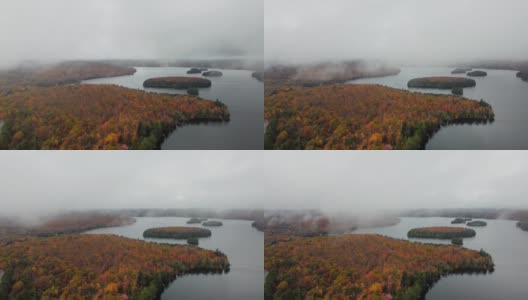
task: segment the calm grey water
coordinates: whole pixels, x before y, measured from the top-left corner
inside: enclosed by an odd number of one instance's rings
[[[230,272],[225,274],[202,275],[204,274],[187,275],[177,278],[162,294],[161,300],[183,299],[206,300],[210,299],[225,300],[234,300],[263,299],[264,265],[264,234],[251,227],[251,221],[233,220],[222,220],[224,226],[218,227],[206,227],[212,231],[212,237],[199,239],[199,247],[212,250],[219,249],[228,256],[231,266]],[[186,244],[186,240],[157,239],[143,238],[142,234],[147,228],[167,226],[186,226],[203,227],[199,224],[186,224],[187,218],[175,218],[171,217],[145,218],[136,218],[137,223],[127,226],[93,230],[86,233],[102,233],[113,234],[131,238],[163,243]]]
[[[263,113],[263,98],[264,88],[263,83],[251,77],[252,72],[244,70],[220,70],[224,73],[222,77],[208,77],[212,82],[212,87],[199,89],[200,97],[211,100],[219,99],[227,105],[231,116],[231,121],[223,123],[213,123],[188,125],[177,129],[162,143],[162,150],[177,149],[202,150],[211,149],[250,150],[257,149],[263,149],[262,127]],[[186,94],[186,90],[143,88],[143,82],[151,77],[186,76],[201,77],[201,74],[185,74],[189,68],[171,67],[152,68],[144,67],[136,67],[137,71],[134,75],[83,81],[87,84],[114,84],[126,87],[160,93],[181,94]]]
[[[478,275],[450,275],[441,279],[426,295],[426,300],[465,300],[469,299],[492,300],[502,299],[515,300],[527,299],[528,291],[528,262],[526,258],[528,246],[528,233],[517,228],[515,221],[499,220],[484,220],[489,224],[485,227],[470,227],[477,232],[476,238],[464,238],[464,247],[476,250],[483,249],[492,255],[495,265],[495,270],[492,274]],[[416,227],[433,226],[454,226],[465,227],[461,224],[450,224],[452,218],[401,218],[401,222],[393,226],[378,228],[359,229],[353,233],[375,233],[402,239],[408,239],[406,235],[409,230]],[[420,239],[410,239],[417,241],[435,243],[450,243],[450,240]]]
[[[512,150],[521,149],[528,149],[528,101],[528,83],[516,78],[516,71],[478,69],[487,71],[488,77],[471,77],[477,81],[476,87],[464,89],[464,97],[477,100],[483,99],[492,105],[495,113],[495,123],[483,125],[452,125],[443,128],[433,136],[426,146],[426,149],[457,149],[461,150],[478,149],[508,149]],[[405,67],[399,75],[377,78],[371,78],[352,81],[349,83],[375,83],[391,87],[408,90],[407,83],[411,79],[419,77],[436,76],[464,76],[464,74],[451,74],[453,68],[423,67]],[[451,90],[425,89],[411,89],[415,91],[442,94],[449,94]]]

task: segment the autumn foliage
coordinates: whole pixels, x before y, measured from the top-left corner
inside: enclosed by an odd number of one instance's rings
[[[30,87],[16,88],[11,94],[0,97],[0,120],[4,121],[0,136],[0,149],[154,149],[159,148],[164,138],[179,125],[203,121],[229,121],[229,113],[226,106],[219,101],[211,101],[189,96],[156,94],[110,85],[70,85],[44,88]]]
[[[202,272],[215,272],[219,273],[230,270],[227,257],[219,251],[213,251],[187,246],[152,243],[109,235],[69,235],[68,236],[41,238],[23,238],[0,246],[0,269],[5,271],[0,288],[0,299],[81,299],[100,299],[113,300],[126,299],[135,300],[157,299],[166,285],[177,277],[187,273]]]
[[[137,71],[133,68],[98,62],[62,62],[64,63],[42,66],[36,66],[28,68],[22,68],[10,70],[0,74],[0,85],[19,85],[48,86],[78,83],[84,80],[99,78],[132,75]]]
[[[493,263],[491,257],[483,251],[479,252],[458,247],[445,245],[424,244],[384,237],[377,235],[352,234],[346,235],[304,238],[296,237],[265,245],[265,268],[268,272],[265,285],[265,299],[339,299],[421,299],[429,287],[443,275],[458,272],[484,272],[493,270]]]
[[[79,233],[94,229],[129,225],[135,223],[135,218],[113,213],[91,212],[72,212],[43,217],[28,224],[17,219],[0,219],[0,240],[9,240],[17,237],[26,236],[36,236],[43,237]]]
[[[265,135],[265,148],[270,149],[420,149],[424,147],[429,137],[443,125],[451,123],[476,122],[486,122],[494,119],[493,109],[486,102],[470,100],[454,96],[417,93],[375,85],[364,85],[347,84],[307,88],[297,86],[267,85],[265,97],[265,117],[268,123]]]
[[[48,236],[66,234],[79,233],[90,230],[99,228],[123,226],[135,223],[135,219],[131,217],[122,216],[115,214],[93,213],[69,213],[55,216],[46,220],[41,224],[30,227],[28,233],[32,235],[43,236]]]

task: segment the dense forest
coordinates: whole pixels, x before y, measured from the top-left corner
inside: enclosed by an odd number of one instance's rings
[[[109,235],[68,235],[59,237],[37,238],[21,238],[0,246],[0,267],[4,272],[0,286],[0,299],[58,299],[153,300],[157,299],[165,287],[178,276],[188,273],[201,272],[215,272],[219,273],[230,270],[227,257],[219,251],[204,250],[196,247],[151,243]]]
[[[305,211],[301,210],[297,211],[279,211],[267,213],[261,225],[265,232],[265,243],[272,243],[278,240],[286,240],[293,236],[306,237],[323,236],[333,234],[342,234],[349,233],[359,228],[369,228],[391,226],[399,223],[400,219],[394,216],[382,214],[368,217],[364,216],[360,217],[346,214],[338,215],[329,215],[316,210]]]
[[[265,96],[265,118],[268,122],[265,134],[265,149],[422,149],[431,135],[443,125],[452,123],[485,122],[494,120],[493,110],[487,102],[470,100],[454,96],[416,93],[375,85],[337,85],[308,88],[267,84]]]
[[[61,214],[47,219],[41,224],[30,227],[29,234],[39,236],[49,236],[65,234],[79,233],[90,230],[100,228],[122,226],[129,225],[135,223],[135,219],[130,217],[123,216],[116,214],[92,213],[71,213],[67,214]]]
[[[528,72],[527,72],[520,71],[516,73],[516,77],[520,78],[524,81],[528,81]]]
[[[481,221],[477,220],[475,221],[471,221],[466,224],[467,226],[482,227],[487,226],[487,223],[485,221]]]
[[[219,77],[223,76],[223,73],[219,71],[214,71],[215,70],[211,71],[206,71],[202,73],[202,76],[207,77]]]
[[[200,228],[194,227],[160,227],[158,228],[151,228],[144,231],[143,236],[147,238],[162,238],[183,239],[205,237],[211,237],[211,231],[207,229]]]
[[[215,221],[214,220],[210,221],[206,221],[202,223],[203,226],[210,227],[216,227],[223,226],[223,223],[219,221]]]
[[[257,220],[253,222],[252,223],[252,227],[260,231],[264,232],[266,225],[264,220]]]
[[[168,88],[179,89],[200,88],[211,87],[211,81],[207,79],[194,77],[161,77],[159,78],[151,78],[146,80],[143,84],[144,87],[153,88]]]
[[[451,224],[465,224],[467,222],[473,220],[470,218],[464,218],[459,217],[455,218],[455,219],[451,221]]]
[[[73,61],[56,64],[40,66],[39,65],[28,67],[21,67],[2,72],[0,72],[0,87],[5,86],[23,86],[27,85],[36,86],[52,86],[57,85],[78,83],[83,80],[107,77],[111,77],[131,75],[137,71],[134,68],[99,62],[77,62]]]
[[[452,238],[451,241],[452,244],[458,246],[463,246],[463,239],[459,237],[455,237],[457,238]]]
[[[408,88],[425,88],[446,89],[461,88],[468,87],[472,87],[476,86],[476,80],[460,77],[424,77],[422,78],[417,78],[413,79],[408,82]]]
[[[70,213],[65,213],[39,218],[32,224],[26,224],[16,219],[4,219],[0,220],[0,239],[7,239],[19,236],[36,236],[43,237],[67,234],[79,233],[93,229],[129,225],[135,223],[135,218],[114,213],[86,212],[72,212]]]
[[[472,71],[467,73],[467,76],[478,77],[482,77],[487,76],[487,72],[483,71],[475,70],[477,71]]]
[[[30,87],[16,88],[8,94],[0,97],[0,118],[4,123],[0,132],[0,149],[158,149],[164,138],[179,125],[196,122],[209,121],[229,121],[229,113],[227,108],[222,102],[205,100],[190,96],[157,94],[108,85],[71,85],[44,88]]]
[[[265,251],[265,268],[268,272],[265,284],[265,300],[326,299],[369,299],[373,300],[392,299],[418,300],[422,298],[427,290],[443,275],[461,272],[485,272],[494,270],[492,258],[484,251],[480,252],[453,246],[416,243],[374,235],[347,235],[305,238],[293,237],[287,240],[266,244]]]
[[[528,222],[520,222],[522,221],[518,222],[517,221],[516,226],[525,231],[528,231]]]
[[[415,228],[410,230],[407,235],[410,238],[423,238],[446,239],[472,237],[476,236],[476,232],[472,229],[465,228],[461,227],[423,227],[421,228]]]

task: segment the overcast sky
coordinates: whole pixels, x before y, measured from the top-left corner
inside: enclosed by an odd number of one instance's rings
[[[17,0],[15,1],[3,1],[0,13],[0,66],[26,60],[96,59],[119,58],[137,58],[152,59],[227,57],[238,56],[262,58],[263,48],[263,0],[257,0],[103,0],[52,0],[48,1],[34,0]]]
[[[528,153],[503,151],[419,152],[334,152],[330,151],[310,152],[218,151],[171,151],[167,152],[5,152],[0,155],[0,187],[2,194],[0,201],[3,214],[30,214],[60,210],[119,208],[212,208],[221,209],[244,208],[288,209],[321,209],[328,212],[369,212],[416,208],[527,208]]]
[[[366,59],[380,59],[401,64],[424,64],[449,62],[455,60],[498,59],[528,59],[528,29],[526,25],[528,6],[528,0],[446,0],[440,1],[418,0],[332,0],[328,1],[308,0],[265,0],[265,56],[267,61],[278,60],[289,62],[310,62],[315,60]]]

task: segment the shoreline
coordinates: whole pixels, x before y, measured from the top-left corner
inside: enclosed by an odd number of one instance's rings
[[[495,119],[495,114],[491,105],[481,99],[480,107],[468,108],[455,112],[445,112],[440,115],[436,114],[433,108],[430,109],[431,120],[425,123],[415,119],[404,120],[406,125],[406,130],[412,134],[407,136],[396,144],[392,144],[390,149],[403,150],[425,150],[427,144],[435,134],[443,127],[455,124],[485,124],[492,123]],[[268,97],[279,95],[278,97],[287,98],[289,97],[288,93],[292,90],[299,93],[304,93],[298,97],[302,98],[320,90],[337,89],[345,89],[354,85],[357,89],[364,88],[377,89],[382,89],[388,92],[395,92],[402,94],[428,97],[433,98],[441,97],[448,98],[455,98],[461,101],[474,101],[478,105],[480,101],[463,97],[451,95],[419,92],[400,88],[396,88],[376,83],[347,83],[333,85],[313,87],[292,86],[290,85],[278,86]],[[280,131],[277,129],[270,128],[271,123],[277,126],[277,122],[286,123],[293,118],[274,111],[268,117],[267,124],[265,119],[265,129],[264,135],[265,141],[265,149],[275,149],[276,140]],[[271,103],[267,105],[271,106],[281,101],[285,102],[284,106],[296,106],[300,100],[295,101],[291,100],[278,99],[270,99]],[[336,113],[332,108],[326,108],[319,104],[321,110],[331,113]],[[342,122],[351,121],[355,120],[354,115],[346,117],[342,117]],[[302,115],[306,109],[302,108],[292,113]],[[349,147],[351,146],[342,149],[359,150],[364,148]],[[305,150],[309,143],[300,144],[301,149]],[[265,117],[266,119],[266,102],[265,100]],[[487,111],[480,111],[485,107]],[[330,138],[327,135],[323,138]],[[279,127],[283,131],[286,129]],[[419,105],[416,109],[420,109]],[[412,109],[409,113],[413,113]],[[272,120],[276,120],[275,124]],[[287,132],[289,137],[290,132]]]

